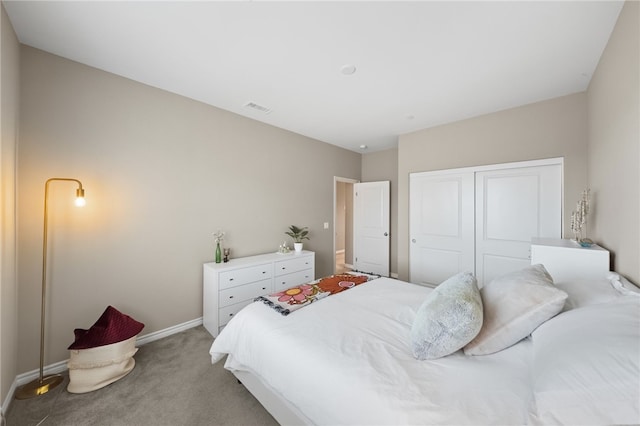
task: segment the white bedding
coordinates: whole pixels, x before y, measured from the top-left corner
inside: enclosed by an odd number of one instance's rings
[[[210,351],[214,363],[228,355],[225,367],[232,371],[246,371],[257,377],[280,397],[288,401],[311,423],[323,425],[496,424],[640,424],[640,298],[635,287],[632,295],[619,291],[614,282],[579,282],[563,287],[574,301],[568,309],[543,324],[530,336],[511,347],[491,355],[467,356],[461,350],[440,359],[419,361],[411,355],[410,329],[419,307],[431,289],[387,278],[380,278],[317,302],[285,317],[261,303],[253,303],[237,314],[215,340]]]
[[[217,362],[229,353],[225,368],[250,371],[272,387],[314,423],[327,425],[350,424],[526,424],[527,410],[531,400],[529,371],[531,343],[528,339],[497,354],[479,357],[467,357],[460,351],[438,360],[418,361],[411,355],[409,331],[418,308],[431,289],[386,278],[380,278],[323,300],[286,317],[280,315],[263,304],[255,303],[247,307],[234,318],[215,341],[211,349],[212,361]]]

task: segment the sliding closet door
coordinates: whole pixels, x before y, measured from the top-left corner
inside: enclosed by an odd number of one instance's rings
[[[434,287],[451,276],[461,271],[474,272],[474,173],[425,172],[425,173],[410,174],[410,282]]]
[[[533,237],[561,238],[562,214],[562,166],[558,164],[533,167],[524,167],[476,172],[476,276],[480,286],[498,276],[530,265],[530,244]]]

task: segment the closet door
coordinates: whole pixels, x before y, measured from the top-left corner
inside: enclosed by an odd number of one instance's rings
[[[530,246],[532,237],[547,238],[561,238],[562,214],[562,166],[558,164],[484,171],[476,172],[476,277],[480,286],[503,274],[528,266],[530,262]]]
[[[474,272],[474,172],[459,173],[433,172],[410,174],[410,281],[417,284],[435,286],[451,276],[461,271]]]

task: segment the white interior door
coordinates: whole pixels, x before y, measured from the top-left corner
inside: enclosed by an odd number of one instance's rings
[[[354,183],[354,269],[365,272],[369,272],[389,277],[389,254],[390,246],[389,242],[390,224],[390,185],[389,181],[377,182]]]
[[[436,286],[454,274],[464,271],[474,272],[474,172],[427,172],[410,175],[410,281],[417,284]]]
[[[558,164],[551,165],[484,171],[476,173],[476,277],[480,286],[503,274],[526,267],[530,264],[530,246],[532,237],[549,238],[561,238],[562,218],[562,166]]]

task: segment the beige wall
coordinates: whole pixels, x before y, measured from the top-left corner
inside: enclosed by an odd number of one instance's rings
[[[1,49],[1,80],[0,89],[1,107],[0,130],[0,174],[1,178],[0,195],[0,369],[0,403],[3,403],[18,372],[18,356],[17,346],[18,333],[17,303],[18,297],[16,263],[16,223],[15,200],[16,174],[16,147],[18,135],[20,50],[19,45],[11,24],[2,5],[0,9]]]
[[[24,46],[22,50],[22,100],[18,171],[19,183],[18,223],[20,295],[19,302],[20,372],[36,368],[38,348],[38,306],[40,286],[43,186],[47,177],[66,176],[81,179],[86,189],[87,206],[81,209],[73,207],[74,185],[56,182],[51,192],[49,277],[51,298],[46,364],[66,359],[75,327],[89,327],[109,304],[145,323],[144,334],[192,320],[202,315],[202,263],[213,260],[214,247],[211,233],[220,228],[228,233],[224,246],[230,247],[232,258],[277,250],[290,224],[310,227],[310,239],[304,247],[316,251],[316,273],[323,276],[333,271],[333,229],[323,230],[323,222],[333,223],[333,194],[334,176],[360,179],[361,155],[320,142]]]
[[[569,212],[573,209],[576,199],[587,183],[586,158],[587,137],[586,132],[586,93],[580,93],[528,105],[424,130],[401,136],[399,140],[398,161],[398,272],[401,279],[408,279],[409,230],[408,223],[408,207],[409,173],[416,172],[557,157],[564,157],[564,229],[567,236]]]
[[[398,149],[386,150],[362,155],[362,182],[386,181],[390,181],[390,205],[391,236],[390,243],[390,271],[392,275],[398,274],[398,255],[397,251],[398,243]]]
[[[640,37],[639,31],[640,9],[638,1],[627,1],[619,16],[618,21],[591,81],[588,91],[588,180],[592,193],[593,207],[588,224],[589,236],[612,252],[615,270],[627,276],[636,283],[640,284],[640,141],[639,121]]]

